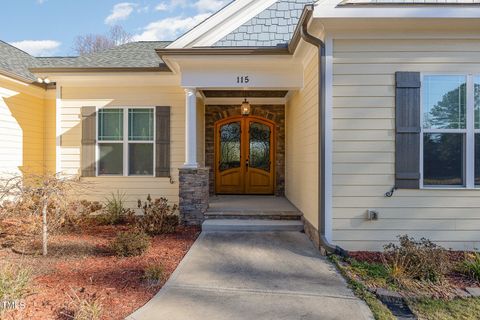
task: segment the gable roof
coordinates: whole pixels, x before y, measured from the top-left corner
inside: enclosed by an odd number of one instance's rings
[[[214,44],[213,46],[244,47],[250,46],[254,47],[271,46],[286,46],[291,39],[305,5],[315,2],[311,0],[279,0],[271,6],[254,17]]]
[[[4,74],[22,81],[33,81],[36,79],[33,75],[29,70],[29,68],[35,65],[36,61],[34,57],[23,51],[5,42],[0,40],[0,73]]]

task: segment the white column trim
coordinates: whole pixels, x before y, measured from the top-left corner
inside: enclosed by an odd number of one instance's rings
[[[197,109],[197,95],[196,97],[197,89],[195,88],[185,88],[186,97],[185,112],[185,159],[184,168],[198,168],[197,155],[197,115],[196,117]]]
[[[332,243],[333,229],[333,145],[333,122],[332,118],[333,110],[333,37],[327,36],[325,40],[326,59],[325,68],[325,83],[326,81],[325,90],[326,107],[325,118],[325,135],[326,133],[325,142],[325,187],[326,189],[324,193],[325,199],[325,236],[328,241]]]
[[[56,89],[56,115],[55,119],[56,127],[56,165],[55,169],[57,174],[61,173],[62,169],[61,160],[62,160],[61,153],[61,137],[62,133],[61,126],[61,120],[62,98],[62,88],[57,82]]]
[[[475,115],[474,82],[474,78],[473,74],[467,74],[466,77],[467,84],[466,93],[467,97],[466,100],[467,105],[466,112],[466,116],[467,122],[466,127],[467,131],[466,138],[466,169],[465,171],[466,187],[471,189],[475,189]]]

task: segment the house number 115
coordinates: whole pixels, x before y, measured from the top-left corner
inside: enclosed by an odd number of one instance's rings
[[[249,76],[237,76],[237,84],[246,84],[250,82],[250,80]]]

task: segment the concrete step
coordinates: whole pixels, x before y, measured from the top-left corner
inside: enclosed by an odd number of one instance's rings
[[[205,213],[205,219],[209,220],[212,219],[235,219],[240,220],[244,219],[265,220],[301,220],[302,213],[297,211],[210,211],[210,210]]]
[[[211,231],[221,232],[219,231],[238,232],[246,231],[253,232],[266,232],[279,231],[300,232],[304,230],[304,226],[301,220],[278,220],[252,219],[248,220],[244,219],[211,219],[204,222],[201,229],[206,232]]]

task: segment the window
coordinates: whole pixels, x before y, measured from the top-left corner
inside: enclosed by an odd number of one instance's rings
[[[97,175],[138,176],[154,176],[154,126],[154,108],[105,108],[98,111],[98,156]]]
[[[423,185],[442,185],[461,186],[465,185],[464,175],[465,161],[466,117],[466,81],[466,76],[449,75],[441,76],[433,75],[424,77],[423,84],[423,162]]]

